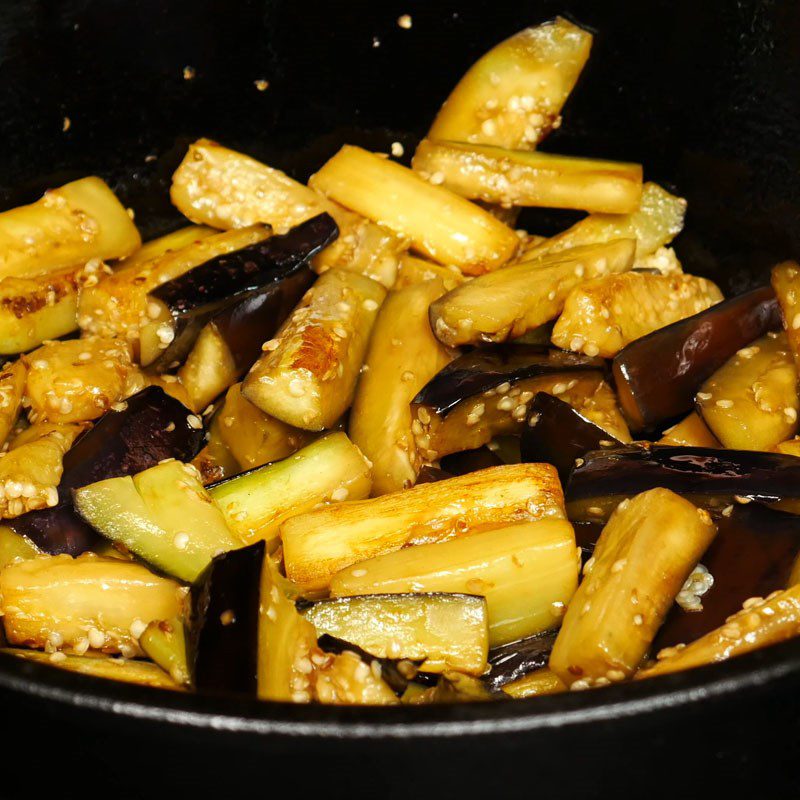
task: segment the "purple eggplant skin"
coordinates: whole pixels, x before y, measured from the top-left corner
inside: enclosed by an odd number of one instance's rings
[[[554,645],[558,631],[554,629],[503,645],[491,650],[488,657],[489,670],[483,677],[484,681],[491,690],[498,690],[503,686],[523,677],[528,673],[547,666],[550,654]]]
[[[505,382],[513,384],[521,380],[554,373],[579,370],[605,370],[605,361],[601,359],[537,345],[513,345],[482,346],[458,357],[436,375],[424,386],[413,400],[411,404],[431,407],[437,414],[445,416],[463,400],[496,387]]]
[[[550,394],[539,392],[534,398],[530,407],[526,426],[521,437],[521,456],[524,463],[549,463],[556,467],[562,483],[566,482],[576,460],[591,451],[624,446],[616,438],[583,416],[569,404]]]
[[[767,504],[800,497],[800,457],[775,453],[688,447],[656,446],[629,446],[611,450],[595,451],[585,454],[572,470],[565,491],[568,515],[572,521],[605,519],[621,499],[658,487],[670,489],[712,512],[717,512],[727,505],[737,502],[759,501]]]
[[[669,325],[630,343],[614,357],[612,370],[620,403],[631,427],[635,432],[652,431],[693,409],[695,394],[701,384],[739,350],[769,331],[782,329],[779,305],[771,287],[762,287],[715,305],[697,314]]]
[[[185,359],[205,324],[222,311],[271,287],[276,308],[281,308],[290,304],[280,296],[284,282],[300,271],[306,273],[298,280],[291,280],[286,289],[299,299],[298,286],[309,280],[309,261],[338,237],[338,227],[331,216],[324,213],[302,223],[283,235],[278,235],[228,254],[215,257],[173,280],[166,282],[151,292],[150,296],[164,303],[172,316],[174,337],[169,345],[150,366],[156,369],[165,369],[171,364]]]
[[[479,448],[457,452],[443,457],[440,461],[441,469],[450,476],[458,476],[484,469],[504,464],[501,458],[488,447],[484,446]]]
[[[415,485],[435,482],[453,477],[453,475],[439,468],[427,465],[424,465],[419,471]]]
[[[702,598],[702,611],[687,612],[675,604],[653,643],[653,652],[682,643],[688,643],[723,625],[728,617],[740,610],[744,602],[750,597],[765,597],[775,591],[786,588],[795,559],[800,551],[800,517],[754,503],[735,507],[730,516],[721,516],[717,522],[719,532],[701,560],[714,578],[714,584]]]
[[[93,427],[78,438],[63,459],[63,476],[58,488],[59,501],[56,507],[29,512],[6,523],[14,530],[28,537],[42,551],[53,555],[65,553],[75,556],[91,548],[98,540],[98,534],[72,510],[72,491],[100,480],[138,473],[169,457],[188,462],[197,454],[204,444],[204,431],[189,424],[190,411],[181,403],[156,386],[150,386],[128,399],[126,408],[121,411],[109,411],[100,418]]]
[[[192,611],[188,632],[187,646],[193,686],[199,691],[255,697],[257,692],[258,626],[260,599],[260,581],[266,545],[261,541],[252,545],[218,555],[196,580],[191,589]]]

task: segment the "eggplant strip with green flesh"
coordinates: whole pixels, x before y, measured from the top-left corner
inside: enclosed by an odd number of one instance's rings
[[[658,330],[629,344],[614,357],[613,372],[620,403],[632,427],[637,431],[654,428],[692,410],[698,388],[734,354],[771,330],[780,330],[781,324],[777,301],[771,288],[763,287],[725,301],[695,315]]]
[[[558,623],[563,608],[570,600],[576,588],[579,565],[572,526],[566,521],[552,518],[529,522],[517,522],[445,541],[416,545],[358,562],[333,575],[330,586],[333,597],[383,593],[432,592],[460,592],[483,595],[487,602],[490,646],[496,646],[549,629]]]
[[[24,560],[33,558],[38,555],[40,551],[33,544],[30,540],[25,537],[18,534],[9,527],[4,525],[0,525],[0,571],[8,565],[16,561]]]
[[[253,294],[270,289],[275,298],[276,312],[290,308],[292,302],[310,282],[307,262],[340,234],[330,215],[322,214],[297,226],[285,234],[275,236],[228,254],[218,256],[151,290],[148,296],[148,313],[153,319],[140,330],[140,360],[144,366],[150,365],[163,371],[172,363],[182,361],[190,351],[205,324],[217,314]],[[281,320],[276,320],[276,329]]]
[[[311,178],[311,185],[329,198],[390,229],[398,236],[409,240],[413,250],[441,264],[457,266],[463,273],[478,275],[500,267],[515,255],[519,242],[515,232],[480,207],[439,186],[426,182],[410,169],[358,147],[346,145]]]
[[[189,219],[226,230],[259,223],[270,225],[276,232],[282,233],[320,213],[328,213],[334,218],[341,232],[341,236],[313,259],[314,270],[321,273],[331,268],[347,269],[372,278],[390,289],[395,280],[400,257],[407,248],[407,244],[382,227],[333,203],[314,190],[292,179],[286,174],[207,139],[200,139],[190,146],[186,156],[174,175],[170,194],[174,204]]]
[[[500,466],[439,482],[420,485],[405,491],[357,502],[347,502],[290,518],[281,525],[285,570],[290,580],[307,589],[324,589],[335,574],[350,565],[413,545],[465,536],[486,527],[503,525],[514,521],[564,517],[561,488],[554,468],[545,464]]]
[[[733,502],[759,501],[768,504],[800,497],[800,458],[774,453],[667,446],[646,447],[631,447],[587,453],[574,468],[565,490],[569,518],[574,521],[599,521],[605,519],[623,499],[656,487],[665,487],[716,513]]]
[[[353,442],[373,464],[373,495],[381,495],[400,490],[414,484],[421,466],[421,457],[417,450],[412,429],[413,424],[410,403],[418,391],[454,358],[455,353],[441,345],[431,332],[427,317],[429,304],[444,293],[442,282],[436,278],[389,294],[378,315],[357,386],[349,421],[349,433]]]
[[[191,682],[188,660],[186,634],[184,620],[178,617],[168,620],[152,621],[139,638],[139,644],[145,654],[149,658],[169,675],[175,683],[181,686],[188,686]]]
[[[592,557],[583,568],[584,577],[569,605],[549,660],[549,668],[572,688],[588,688],[620,681],[632,676],[638,667],[679,591],[716,534],[716,529],[708,513],[666,489],[653,489],[621,503],[603,530]]]
[[[576,287],[567,297],[563,311],[553,329],[552,343],[565,349],[608,358],[613,357],[627,344],[667,325],[700,312],[722,300],[722,294],[714,283],[705,279],[683,274],[670,276],[637,272],[629,272],[618,275],[603,276]]]
[[[552,129],[560,126],[562,108],[577,81],[588,58],[592,44],[592,34],[561,17],[534,27],[527,28],[494,47],[470,67],[444,103],[428,133],[430,140],[450,140],[520,149],[533,149]]]
[[[529,206],[576,209],[599,213],[628,214],[638,210],[642,191],[642,165],[557,155],[535,151],[509,150],[494,146],[424,139],[417,148],[413,161],[413,168],[429,181],[432,175],[442,176],[445,187],[466,198],[496,204],[502,207]]]
[[[785,334],[770,333],[740,350],[702,385],[696,396],[698,410],[707,426],[725,448],[765,451],[772,450],[781,442],[793,436],[798,431],[798,411],[800,400],[796,367]]]
[[[87,177],[46,192],[42,198],[34,203],[0,213],[0,276],[21,278],[34,277],[43,273],[87,263],[92,259],[108,259],[128,256],[141,246],[140,236],[128,213],[106,184],[99,177]]]
[[[356,273],[338,269],[325,272],[308,292],[273,340],[264,344],[265,351],[249,372],[242,385],[243,396],[266,413],[294,427],[314,431],[332,427],[351,404],[373,326],[387,292],[379,283]]]
[[[585,246],[559,252],[546,259],[515,264],[476,278],[454,289],[432,304],[430,310],[431,327],[438,339],[448,346],[504,341],[517,338],[557,317],[562,312],[568,294],[583,282],[602,275],[626,271],[632,266],[635,242],[631,239],[618,239],[607,243]]]

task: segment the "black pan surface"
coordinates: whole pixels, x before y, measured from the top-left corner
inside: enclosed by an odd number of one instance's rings
[[[86,173],[102,174],[132,209],[147,238],[181,224],[167,200],[169,178],[191,139],[207,135],[305,178],[345,141],[379,149],[401,140],[409,154],[461,72],[488,47],[522,27],[564,12],[597,32],[592,59],[565,111],[564,124],[542,149],[645,162],[647,177],[677,188],[690,201],[687,227],[676,245],[687,270],[713,277],[728,294],[763,283],[772,262],[800,254],[800,4],[789,0],[652,0],[648,2],[444,2],[440,0],[293,2],[254,0],[0,0],[0,209],[35,199],[43,188]],[[797,792],[800,640],[725,664],[647,682],[515,703],[396,710],[292,707],[165,693],[91,679],[9,659],[0,659],[0,692],[8,734],[0,796],[16,796],[39,782],[64,794],[102,788],[123,796],[151,797],[180,790],[225,796],[246,786],[277,791],[281,779],[335,797],[468,797],[509,791],[522,777],[526,791],[557,797],[697,796],[707,788],[770,797]],[[541,234],[571,223],[569,214],[526,212],[523,224]],[[395,24],[401,13],[413,16],[410,31]],[[260,93],[253,83],[263,78],[271,87]]]

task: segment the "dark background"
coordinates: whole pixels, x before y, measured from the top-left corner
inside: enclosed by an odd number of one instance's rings
[[[43,187],[92,172],[105,176],[136,213],[137,222],[148,237],[179,224],[166,199],[170,175],[190,139],[205,135],[249,152],[303,179],[345,141],[383,149],[400,139],[409,153],[458,77],[489,46],[527,25],[564,12],[596,30],[595,48],[584,76],[565,110],[564,125],[542,149],[645,162],[647,177],[667,183],[689,198],[688,225],[678,244],[687,269],[715,277],[727,292],[763,283],[767,265],[800,252],[800,3],[750,0],[531,2],[306,2],[134,0],[1,0],[0,5],[0,208],[35,199]],[[439,744],[427,742],[283,743],[281,752],[230,737],[202,738],[159,725],[102,723],[93,713],[2,695],[4,740],[0,797],[45,790],[69,797],[96,791],[136,797],[311,791],[330,797],[471,797],[522,791],[555,797],[700,796],[710,791],[766,797],[797,796],[797,686],[791,679],[738,694],[736,702],[698,703],[682,716],[654,713],[645,719],[482,741],[466,737]],[[524,222],[535,232],[548,232],[569,222],[569,215],[529,213]],[[399,29],[395,19],[406,12],[413,16],[412,30]],[[263,94],[253,84],[260,78],[271,82]],[[183,80],[184,66],[195,69],[194,80]]]

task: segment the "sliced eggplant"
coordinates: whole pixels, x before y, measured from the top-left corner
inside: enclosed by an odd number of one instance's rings
[[[210,495],[222,511],[231,529],[245,541],[252,542],[261,539],[272,541],[277,537],[280,524],[285,520],[308,511],[322,504],[350,499],[361,499],[369,495],[371,484],[369,464],[343,432],[334,432],[322,437],[286,459],[241,474],[210,487]]]
[[[442,106],[428,134],[429,139],[469,142],[512,148],[533,148],[554,128],[560,126],[560,113],[588,58],[592,43],[592,34],[560,16],[539,26],[526,28],[493,48],[479,59],[465,74]]]
[[[87,552],[76,559],[67,555],[41,556],[8,565],[0,574],[0,593],[6,637],[10,644],[43,649],[72,648],[81,655],[90,648],[108,653],[121,653],[127,657],[141,654],[137,638],[151,621],[182,616],[185,592],[175,581],[155,575],[141,564],[116,558],[103,558]]]
[[[515,699],[522,699],[558,693],[569,689],[558,676],[548,668],[544,668],[534,671],[515,681],[504,685],[501,690]]]
[[[413,161],[413,168],[429,181],[431,175],[441,176],[445,187],[465,198],[498,204],[502,207],[531,206],[574,209],[611,214],[629,214],[638,210],[642,191],[642,166],[637,164],[562,156],[536,151],[509,150],[494,146],[424,139],[417,148]]]
[[[395,291],[438,278],[442,281],[444,288],[448,291],[463,283],[466,279],[462,272],[454,267],[444,266],[406,254],[401,260],[396,281],[391,288]]]
[[[637,431],[651,429],[692,410],[696,392],[702,384],[734,354],[768,331],[780,329],[781,324],[776,297],[769,286],[729,299],[693,316],[656,331],[627,345],[614,359],[613,370],[620,403],[630,422]]]
[[[347,567],[367,559],[396,551],[413,544],[436,543],[455,537],[460,538],[482,528],[507,524],[513,521],[563,517],[561,487],[554,469],[543,464],[501,466],[442,481],[420,485],[405,491],[363,501],[342,503],[288,519],[281,526],[286,574],[295,583],[309,589],[324,589],[335,574]],[[443,588],[439,591],[465,591]]]
[[[696,605],[674,605],[653,644],[653,651],[694,641],[720,626],[748,600],[764,597],[791,584],[790,576],[800,548],[800,516],[779,512],[754,503],[746,505],[733,504],[717,519],[718,534],[701,561],[714,583],[699,597]]]
[[[356,273],[337,269],[323,274],[304,298],[250,371],[242,384],[243,396],[266,413],[294,427],[315,431],[331,428],[351,404],[372,328],[387,291],[379,283]]]
[[[591,214],[563,232],[530,249],[527,254],[529,260],[540,259],[559,251],[581,246],[594,245],[622,238],[630,238],[636,240],[636,258],[640,259],[653,253],[670,242],[682,230],[687,201],[670,193],[656,183],[644,183],[639,209],[630,214]]]
[[[184,619],[176,617],[169,620],[155,621],[151,622],[139,638],[139,644],[145,654],[167,673],[176,684],[183,686],[189,685],[191,679],[188,664]]]
[[[489,644],[493,647],[549,629],[557,622],[564,604],[568,603],[576,588],[579,563],[576,557],[574,533],[570,524],[560,519],[541,519],[534,522],[519,522],[443,541],[409,547],[362,561],[339,572],[330,581],[331,594],[336,597],[364,594],[420,592],[449,592],[478,594],[486,597],[489,627]]]
[[[798,411],[800,404],[797,373],[794,360],[785,335],[772,333],[755,341],[747,347],[740,350],[702,385],[696,396],[698,409],[704,421],[719,440],[727,448],[745,450],[772,450],[781,442],[793,436],[798,431]]]
[[[716,528],[708,513],[666,489],[653,489],[620,504],[604,529],[591,558],[584,567],[584,578],[569,605],[549,660],[549,667],[566,684],[583,688],[625,680],[636,671],[681,587],[716,534]]]
[[[494,690],[507,687],[510,683],[518,681],[525,676],[546,667],[557,635],[557,630],[549,630],[520,640],[509,642],[490,651],[488,661],[490,670],[482,677],[488,686]]]
[[[432,333],[428,321],[428,308],[444,291],[442,280],[434,279],[390,293],[381,308],[373,330],[362,373],[357,384],[349,425],[349,433],[353,441],[373,464],[373,495],[380,495],[403,489],[415,483],[421,463],[412,432],[412,417],[409,405],[416,393],[454,357],[454,353],[439,343]]]
[[[655,487],[664,487],[690,499],[707,510],[717,512],[732,503],[754,500],[771,503],[800,497],[800,458],[774,453],[668,446],[630,447],[587,453],[574,468],[566,488],[569,518],[574,521],[598,521],[606,518],[623,499]]]
[[[340,643],[329,636],[324,636],[328,646],[342,651],[329,658],[316,669],[314,675],[314,696],[319,703],[333,705],[396,705],[400,703],[394,690],[384,678],[385,669],[377,670],[382,665],[378,659],[365,660],[357,648],[345,642]]]
[[[611,447],[621,447],[622,443],[608,432],[583,415],[568,403],[548,393],[540,392],[533,399],[521,440],[522,461],[550,463],[557,468],[562,484],[566,483],[577,459],[582,457],[588,452]]]
[[[411,705],[448,704],[495,701],[508,699],[504,693],[491,691],[484,682],[475,677],[454,671],[449,671],[441,675],[435,687],[420,691],[416,690],[419,684],[412,684],[404,697],[403,702]],[[412,685],[416,691],[411,690]]]
[[[451,476],[464,475],[468,473],[504,464],[503,460],[493,451],[485,446],[475,449],[463,451],[445,456],[440,461],[441,469]]]
[[[800,289],[800,265],[795,261],[787,261],[774,266],[771,273],[771,284],[774,290],[778,301],[789,346],[794,357],[796,363],[800,368],[800,297],[798,293]]]
[[[207,486],[238,474],[242,471],[237,461],[220,439],[218,419],[214,418],[211,423],[208,433],[208,442],[191,462],[199,471],[203,485]]]
[[[19,560],[25,560],[35,557],[40,552],[29,539],[14,532],[11,528],[4,525],[0,525],[0,571],[9,564]]]
[[[430,320],[432,329],[439,340],[450,346],[488,342],[500,342],[517,338],[559,316],[570,292],[585,281],[603,275],[627,271],[633,264],[635,240],[619,238],[607,243],[595,244],[558,252],[547,258],[513,265],[476,278],[449,292],[430,306]]]
[[[718,439],[713,435],[697,412],[692,412],[680,422],[666,430],[656,444],[691,447],[714,448],[721,448],[722,446]]]
[[[216,555],[242,547],[242,541],[229,530],[224,516],[203,487],[195,467],[170,459],[135,475],[113,478],[94,483],[75,491],[73,499],[75,511],[96,530],[112,541],[121,545],[162,572],[186,582],[194,582]]]
[[[411,170],[391,160],[354,146],[346,145],[321,168],[311,180],[312,186],[331,199],[388,228],[400,237],[410,240],[413,249],[438,263],[457,266],[465,274],[481,274],[497,268],[513,257],[520,243],[513,230],[476,205],[439,186],[426,182]]]
[[[249,696],[255,696],[257,691],[259,647],[259,618],[261,573],[264,560],[265,546],[262,541],[252,545],[216,556],[191,587],[192,611],[188,637],[189,661],[193,684],[197,690],[211,692]]]
[[[334,217],[342,235],[314,258],[314,268],[318,273],[336,267],[360,273],[381,283],[388,289],[394,282],[400,257],[408,246],[387,230],[341,207],[283,173],[242,154],[205,139],[201,139],[190,146],[186,156],[173,177],[171,192],[172,201],[187,218],[224,229],[236,228],[257,223],[269,224],[277,233],[282,233],[318,214],[325,212]]]
[[[128,256],[141,246],[140,236],[128,213],[105,183],[99,177],[87,177],[46,192],[41,199],[32,204],[5,211],[0,216],[0,276],[31,277],[47,272],[87,262],[91,259],[107,259]]]
[[[606,276],[587,282],[573,289],[566,300],[563,311],[553,330],[552,340],[555,345],[566,349],[609,358],[613,357],[627,344],[667,325],[703,311],[723,299],[722,293],[714,283],[703,278],[683,274],[670,276],[638,272],[630,272],[622,274]]]
[[[155,304],[151,320],[140,332],[141,363],[163,370],[176,361],[181,362],[191,349],[204,325],[218,313],[255,294],[271,289],[275,330],[281,322],[280,313],[285,314],[311,280],[308,261],[338,236],[338,228],[330,215],[322,214],[297,226],[286,234],[273,236],[263,241],[225,255],[218,256],[151,290],[148,296],[150,304]]]
[[[21,406],[27,378],[27,369],[21,359],[9,364],[5,364],[0,374],[0,447],[7,441],[16,424],[21,410]]]
[[[488,633],[485,599],[476,595],[440,594],[393,594],[344,597],[320,601],[302,611],[303,616],[313,624],[319,636],[326,634],[356,645],[375,657],[383,659],[406,659],[419,662],[423,672],[440,672],[448,668],[480,676],[485,671],[488,648]]]

